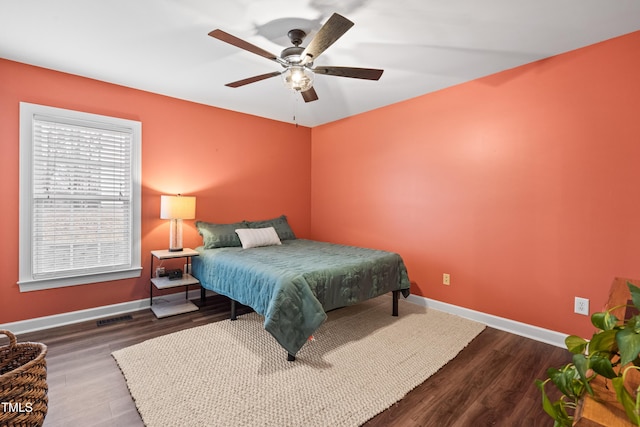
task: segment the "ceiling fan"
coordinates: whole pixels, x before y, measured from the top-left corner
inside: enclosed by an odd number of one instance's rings
[[[214,30],[209,33],[210,36],[278,63],[286,69],[282,71],[276,71],[251,77],[226,84],[226,86],[235,88],[276,76],[281,75],[286,86],[295,91],[300,92],[305,102],[317,101],[318,96],[313,86],[314,74],[321,74],[370,80],[379,80],[384,70],[377,69],[329,66],[320,66],[314,67],[314,61],[330,46],[355,24],[341,15],[334,13],[320,29],[306,48],[300,46],[306,35],[305,31],[298,29],[293,29],[288,32],[288,36],[294,46],[285,48],[279,57],[263,49],[219,29]]]

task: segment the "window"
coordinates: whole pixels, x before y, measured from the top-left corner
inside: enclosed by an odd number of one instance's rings
[[[20,103],[20,266],[19,283],[21,292],[136,277],[141,275],[140,250],[140,183],[141,123],[133,121],[26,103]]]

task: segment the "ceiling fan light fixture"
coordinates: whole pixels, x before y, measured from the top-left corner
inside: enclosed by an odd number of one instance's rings
[[[278,56],[237,37],[218,29],[211,31],[210,36],[244,50],[280,64],[284,68],[283,72],[275,71],[228,83],[224,86],[235,88],[281,75],[284,85],[294,92],[299,92],[306,103],[318,100],[318,96],[313,86],[315,74],[372,80],[379,80],[384,70],[365,68],[326,66],[314,67],[314,61],[329,47],[350,29],[355,23],[334,12],[316,33],[311,41],[304,47],[300,46],[307,34],[303,29],[293,29],[288,32],[289,39],[293,45],[284,49]]]
[[[286,87],[296,92],[303,92],[310,89],[313,85],[314,77],[314,73],[306,67],[297,65],[291,65],[281,74]]]

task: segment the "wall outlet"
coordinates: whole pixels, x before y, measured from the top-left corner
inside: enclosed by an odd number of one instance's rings
[[[183,272],[187,274],[191,274],[191,264],[184,263],[183,266]]]
[[[450,274],[444,273],[443,276],[442,281],[443,285],[450,285]]]
[[[577,297],[575,297],[574,306],[574,312],[578,314],[587,315],[588,317],[589,313],[589,299],[585,298]]]

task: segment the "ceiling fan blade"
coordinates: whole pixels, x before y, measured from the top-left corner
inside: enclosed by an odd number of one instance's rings
[[[277,62],[277,56],[265,50],[239,38],[234,36],[219,29],[217,29],[212,31],[207,35],[235,46],[266,58]]]
[[[305,91],[301,92],[301,94],[305,102],[311,102],[317,100],[318,100],[318,96],[314,88],[312,86],[311,88]]]
[[[343,67],[324,66],[320,66],[313,69],[313,73],[353,78],[372,80],[379,80],[384,70],[378,69]]]
[[[355,24],[346,18],[336,13],[334,13],[324,25],[320,29],[303,52],[301,56],[301,61],[302,65],[312,62],[330,46],[353,26]]]
[[[229,83],[224,86],[235,88],[248,84],[263,80],[269,78],[277,76],[281,74],[281,72],[277,71],[256,76]]]

